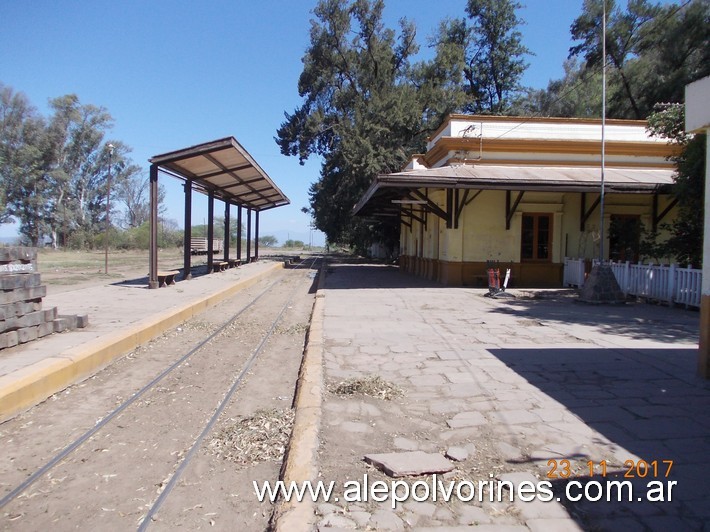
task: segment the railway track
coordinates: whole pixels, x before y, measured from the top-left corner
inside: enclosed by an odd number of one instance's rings
[[[290,409],[312,304],[317,258],[310,258],[291,269],[284,270],[182,325],[153,344],[145,346],[82,385],[73,388],[0,429],[3,453],[11,462],[2,466],[0,507],[3,529],[135,529],[212,526],[266,528],[271,508],[255,500],[250,480],[277,480],[279,464],[251,463],[247,455],[239,465],[211,455],[205,444],[217,428],[242,415],[265,408]]]

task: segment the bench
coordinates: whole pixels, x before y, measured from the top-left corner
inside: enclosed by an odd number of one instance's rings
[[[239,267],[241,264],[241,259],[228,259],[229,267],[230,268]]]
[[[170,286],[175,284],[175,276],[179,274],[179,270],[173,271],[157,271],[158,282],[158,286],[161,287],[166,286]]]
[[[229,266],[229,262],[223,261],[217,261],[212,263],[212,271],[215,273],[225,271]]]

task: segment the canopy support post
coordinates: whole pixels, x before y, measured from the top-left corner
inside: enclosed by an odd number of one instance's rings
[[[230,253],[230,203],[227,201],[225,201],[224,226],[224,253],[223,260],[228,262]]]
[[[259,210],[255,210],[255,227],[254,250],[254,260],[258,262],[259,250]]]
[[[191,231],[192,221],[192,181],[188,179],[184,185],[184,191],[185,195],[184,202],[184,263],[183,280],[188,280],[192,278],[191,271],[191,245],[192,235]]]
[[[207,264],[207,272],[210,273],[213,269],[213,265],[214,259],[213,255],[214,251],[213,241],[214,237],[214,229],[213,225],[214,215],[214,192],[209,190],[208,197],[207,243],[207,251],[208,255]]]
[[[237,217],[237,226],[238,224],[237,233],[237,255],[236,257],[238,261],[241,261],[242,253],[241,254],[242,246],[242,206],[238,204]]]
[[[246,243],[246,262],[249,263],[251,262],[251,209],[246,207],[247,213],[247,220]]]
[[[148,285],[149,289],[157,289],[159,285],[157,276],[158,266],[157,232],[158,226],[158,167],[155,163],[150,165],[150,232],[149,255],[149,279]]]

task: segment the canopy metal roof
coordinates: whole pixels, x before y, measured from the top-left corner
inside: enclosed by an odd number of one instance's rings
[[[257,211],[261,211],[289,204],[289,200],[251,156],[237,141],[233,136],[152,157],[149,162],[174,175],[192,182],[193,189],[206,194],[213,191],[214,197],[233,204],[243,206]]]
[[[406,171],[378,176],[353,209],[355,215],[392,215],[400,210],[399,200],[408,198],[413,190],[426,189],[458,189],[561,192],[597,192],[600,188],[600,167],[472,165],[468,164]],[[605,167],[605,192],[610,193],[666,193],[673,182],[674,169]]]

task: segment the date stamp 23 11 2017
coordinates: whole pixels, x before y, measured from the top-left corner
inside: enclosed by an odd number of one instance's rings
[[[615,475],[623,476],[625,478],[650,478],[654,479],[663,478],[669,478],[674,462],[673,460],[656,460],[648,461],[640,459],[636,460],[629,459],[624,462],[622,471],[615,468]],[[546,462],[549,468],[546,475],[548,479],[564,479],[577,476],[573,470],[573,465],[571,461],[566,459],[559,460],[551,459]],[[597,462],[590,460],[586,462],[585,476],[587,472],[590,477],[597,475],[602,477],[606,477],[612,469],[606,460]]]

